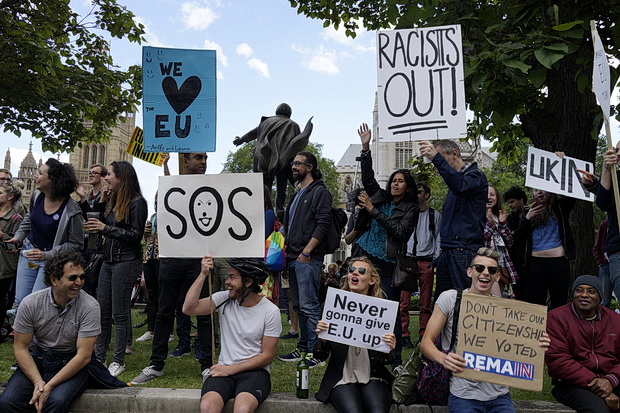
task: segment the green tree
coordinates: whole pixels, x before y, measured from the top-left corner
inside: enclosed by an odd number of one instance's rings
[[[319,168],[323,175],[323,180],[327,188],[332,195],[333,204],[336,205],[339,199],[338,175],[334,161],[328,158],[322,157],[323,144],[309,142],[308,146],[303,150],[316,154]],[[234,152],[230,151],[228,152],[226,160],[223,165],[223,171],[235,173],[248,173],[253,171],[253,153],[255,145],[255,140],[243,145]],[[287,198],[292,193],[293,189],[292,185],[289,184]],[[275,185],[271,190],[275,192]]]
[[[557,0],[553,2],[542,2],[538,0],[426,0],[406,2],[399,0],[370,1],[366,0],[290,0],[291,5],[306,16],[323,20],[325,26],[343,26],[349,36],[354,36],[360,21],[369,30],[393,27],[402,28],[461,24],[463,37],[466,101],[475,116],[474,125],[477,133],[493,142],[493,149],[515,160],[519,141],[528,137],[535,147],[550,151],[563,150],[566,155],[593,162],[596,154],[596,140],[602,125],[602,113],[591,90],[593,51],[589,21],[594,20],[607,53],[618,59],[620,55],[620,2],[604,0]],[[576,240],[593,240],[592,226],[577,223],[592,222],[592,208],[589,203],[579,202],[571,215]],[[579,242],[577,258],[574,273],[589,273],[594,267],[589,242]],[[617,84],[620,67],[611,67],[611,85]],[[618,120],[620,107],[616,103],[612,111]]]
[[[125,71],[115,66],[109,51],[109,44],[99,32],[105,32],[115,38],[126,38],[130,41],[140,43],[145,28],[134,21],[134,14],[113,0],[92,0],[92,7],[86,15],[80,16],[72,9],[68,0],[27,1],[0,0],[0,102],[0,123],[5,131],[20,136],[22,131],[30,131],[34,137],[42,139],[42,149],[52,151],[69,151],[82,142],[96,142],[108,140],[111,128],[124,113],[135,111],[141,95],[141,69],[134,65]]]

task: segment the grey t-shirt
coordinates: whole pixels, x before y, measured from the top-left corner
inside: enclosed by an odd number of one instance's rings
[[[33,334],[35,343],[44,350],[52,350],[60,352],[72,352],[77,350],[77,338],[96,337],[101,333],[100,308],[97,300],[82,290],[77,297],[69,302],[63,311],[53,300],[51,287],[29,294],[21,303],[17,312],[13,329],[18,332],[24,334]]]
[[[450,393],[460,398],[482,401],[488,401],[493,400],[509,392],[509,387],[483,382],[475,381],[452,376],[450,384]],[[449,347],[452,335],[452,330],[454,311],[454,307],[456,300],[457,290],[449,290],[442,293],[438,298],[436,304],[448,319],[441,333],[442,348],[446,349]],[[455,348],[458,343],[458,338],[455,342]]]

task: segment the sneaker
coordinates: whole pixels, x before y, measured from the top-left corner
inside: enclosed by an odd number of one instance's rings
[[[296,349],[291,352],[291,353],[283,355],[279,355],[278,358],[280,361],[287,362],[298,362],[302,360],[300,349]]]
[[[128,355],[133,354],[134,352],[131,346],[129,345],[127,345],[125,350],[125,354]]]
[[[189,345],[181,345],[181,344],[176,347],[174,351],[170,353],[170,357],[175,358],[179,358],[185,356],[192,354],[191,353]]]
[[[326,362],[325,360],[321,360],[313,356],[313,353],[307,353],[305,361],[309,368],[310,369],[324,365]]]
[[[397,376],[402,372],[403,368],[403,366],[401,365],[396,365],[398,366],[394,366],[392,370],[392,374],[396,377]]]
[[[152,341],[154,337],[154,334],[148,331],[147,330],[144,334],[135,340],[138,343]]]
[[[288,333],[281,336],[280,335],[280,339],[295,339],[299,338],[299,333],[297,332],[289,331]]]
[[[195,357],[199,362],[202,358],[203,360],[205,356],[200,345],[198,341],[194,341],[194,345]]]
[[[163,371],[156,370],[153,366],[148,366],[142,370],[141,374],[134,378],[130,383],[132,385],[139,385],[144,384],[153,379],[163,376]]]
[[[203,384],[210,375],[210,368],[207,368],[203,370],[201,374],[202,376],[202,382]]]
[[[117,377],[125,371],[125,366],[124,364],[120,364],[117,362],[113,362],[109,365],[108,370],[113,377]]]

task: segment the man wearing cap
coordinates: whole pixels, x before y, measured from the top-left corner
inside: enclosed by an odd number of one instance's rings
[[[261,285],[269,275],[262,260],[251,258],[236,258],[227,260],[230,266],[225,282],[226,290],[216,292],[205,298],[200,298],[200,294],[207,278],[211,276],[214,265],[212,256],[205,256],[201,263],[201,272],[187,293],[183,307],[183,312],[188,315],[209,315],[218,310],[219,314],[221,337],[221,349],[218,361],[203,377],[200,408],[201,413],[218,413],[222,411],[227,401],[234,397],[234,411],[254,412],[270,393],[271,387],[269,367],[275,355],[278,339],[282,331],[279,309],[267,299],[258,295]]]
[[[572,287],[572,302],[548,312],[547,331],[551,339],[551,344],[545,356],[549,374],[552,378],[554,386],[552,393],[557,400],[580,413],[590,412],[595,413],[616,411],[620,409],[620,316],[613,311],[600,305],[602,288],[599,279],[590,275],[582,275],[575,280]]]

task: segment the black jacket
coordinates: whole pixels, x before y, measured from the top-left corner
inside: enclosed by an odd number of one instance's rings
[[[292,259],[296,259],[303,250],[312,237],[314,237],[321,241],[324,240],[332,223],[331,212],[332,197],[322,180],[315,180],[308,185],[300,199],[295,213],[294,222],[289,223],[290,208],[293,201],[298,194],[294,193],[290,198],[288,203],[284,220],[285,234],[285,241],[287,254],[287,258]],[[321,243],[311,254],[311,259],[322,261],[326,252],[322,245]]]
[[[129,209],[129,223],[124,221],[120,222],[115,222],[115,214],[113,211],[101,220],[107,225],[101,232],[105,239],[103,247],[104,260],[110,262],[120,262],[134,260],[138,259],[142,261],[142,247],[141,243],[148,213],[147,203],[143,197],[140,196],[135,198],[130,202]]]
[[[394,209],[391,217],[386,216],[378,207],[388,202],[389,196],[386,190],[381,188],[375,178],[371,160],[370,151],[368,153],[361,156],[362,182],[365,190],[370,197],[372,203],[375,208],[370,212],[370,218],[377,221],[380,225],[386,229],[387,234],[386,257],[392,259],[396,258],[398,252],[405,253],[407,243],[417,225],[419,213],[419,208],[416,201],[402,200],[399,202],[394,203]],[[417,186],[412,189],[416,195],[412,198],[417,200]]]
[[[347,357],[349,346],[344,344],[327,341],[319,340],[317,342],[314,355],[325,360],[331,351],[331,357],[329,361],[318,391],[315,395],[316,399],[327,404],[332,389],[342,378],[344,366]],[[389,372],[385,365],[391,363],[391,353],[388,354],[372,350],[368,350],[370,362],[371,370],[370,376],[374,378],[381,378],[389,384],[394,380],[394,376]]]

